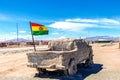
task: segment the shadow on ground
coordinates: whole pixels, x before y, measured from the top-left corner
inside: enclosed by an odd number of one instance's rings
[[[52,79],[65,80],[83,80],[87,77],[92,74],[96,74],[97,73],[101,70],[103,65],[101,64],[96,64],[92,65],[92,67],[81,67],[81,65],[76,66],[78,67],[78,70],[76,74],[71,76],[65,76],[63,72],[64,71],[58,71],[60,70],[54,71],[48,71],[43,74],[36,74],[35,77],[38,78],[50,78],[52,80]]]

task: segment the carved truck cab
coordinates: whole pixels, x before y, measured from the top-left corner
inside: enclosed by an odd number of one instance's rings
[[[87,44],[84,40],[80,39],[59,39],[57,40],[53,40],[49,42],[48,47],[50,49],[48,49],[44,51],[37,50],[37,51],[30,53],[27,54],[28,60],[28,66],[34,68],[36,68],[40,73],[46,70],[47,69],[55,69],[64,70],[65,74],[70,75],[72,75],[76,73],[77,71],[77,64],[80,64],[84,62],[86,66],[87,65],[93,64],[93,56],[92,47]]]

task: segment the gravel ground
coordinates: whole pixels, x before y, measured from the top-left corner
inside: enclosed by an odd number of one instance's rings
[[[17,53],[22,52],[33,51],[35,49],[32,47],[22,47],[24,48],[20,47],[16,47],[18,48],[0,48],[0,54],[5,54],[9,53],[7,54],[12,53]],[[42,46],[40,47],[36,46],[36,49],[39,50],[39,49],[42,50],[43,49],[44,51],[44,48],[48,47],[46,46]]]
[[[93,65],[90,67],[84,68],[80,66],[82,65],[78,65],[78,71],[75,75],[71,76],[64,76],[62,71],[50,72],[50,71],[44,74],[37,74],[37,71],[35,69],[31,68],[30,68],[26,66],[27,60],[26,53],[30,50],[26,51],[20,52],[18,50],[18,54],[16,51],[16,54],[4,54],[0,55],[0,80],[120,80],[120,49],[118,49],[118,44],[116,43],[114,44],[92,44],[93,48],[94,56],[94,65]],[[0,48],[0,54],[1,52],[2,48],[1,50]],[[45,47],[41,47],[41,49],[43,48]],[[15,49],[11,50],[14,51],[14,50]],[[10,50],[9,52],[11,53]],[[27,50],[27,48],[25,49]],[[3,51],[4,53],[4,50]]]
[[[96,74],[92,74],[91,76],[85,78],[85,80],[120,80],[120,71],[100,71],[100,72]]]

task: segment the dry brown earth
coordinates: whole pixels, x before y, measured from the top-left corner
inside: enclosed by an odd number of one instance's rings
[[[26,65],[27,63],[27,58],[26,53],[31,51],[29,51],[29,49],[24,51],[20,51],[12,53],[7,49],[5,49],[9,51],[9,52],[5,53],[7,54],[2,54],[2,52],[0,52],[0,80],[54,80],[58,79],[69,80],[120,80],[120,49],[118,49],[118,43],[113,43],[115,44],[92,44],[94,53],[94,60],[95,64],[92,67],[94,68],[82,68],[78,66],[78,71],[76,75],[72,76],[61,76],[61,74],[59,78],[59,76],[55,74],[49,75],[51,74],[40,75],[39,74],[37,78],[34,77],[37,72],[35,69],[27,67]],[[2,51],[2,48],[0,48],[0,51]],[[43,47],[39,48],[42,49],[42,48]]]

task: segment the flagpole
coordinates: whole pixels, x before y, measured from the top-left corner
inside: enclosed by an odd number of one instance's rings
[[[119,50],[120,48],[120,36],[119,38]]]
[[[32,33],[32,28],[31,23],[30,21],[30,26],[32,38],[34,49],[34,51],[36,51],[35,40],[34,42],[34,37]]]

